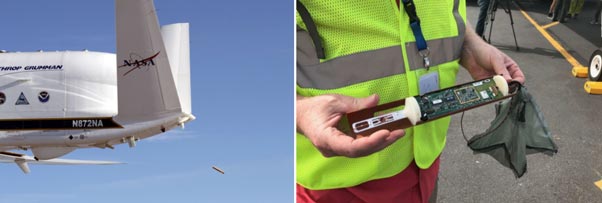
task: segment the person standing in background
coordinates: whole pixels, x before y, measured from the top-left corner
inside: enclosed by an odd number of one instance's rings
[[[548,14],[548,19],[553,19],[555,11],[554,13],[554,11],[557,5],[557,0],[553,0],[550,6]]]
[[[570,6],[568,14],[570,18],[576,19],[578,14],[580,13],[583,7],[584,1],[585,0],[571,0]]]
[[[567,17],[567,13],[569,9],[570,1],[572,0],[556,0],[556,4],[554,6],[554,12],[553,16],[552,21],[558,21],[561,23],[562,23],[566,22],[565,17]]]
[[[596,11],[594,17],[590,23],[591,24],[600,24],[600,16],[602,8],[602,0],[601,0],[599,1],[598,2],[596,7]]]
[[[476,31],[477,35],[483,38],[484,40],[484,26],[487,14],[488,8],[489,8],[490,0],[478,0],[478,4],[480,9],[478,18],[475,31]]]

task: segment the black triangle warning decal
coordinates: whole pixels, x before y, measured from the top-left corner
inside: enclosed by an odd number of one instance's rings
[[[22,91],[15,104],[16,105],[29,105],[29,103],[23,92]]]

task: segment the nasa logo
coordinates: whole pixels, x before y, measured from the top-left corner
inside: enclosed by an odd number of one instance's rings
[[[157,53],[149,57],[143,59],[140,55],[133,53],[130,54],[130,59],[128,60],[122,60],[124,61],[123,65],[122,65],[117,68],[130,67],[132,68],[127,71],[122,75],[125,76],[131,72],[135,70],[140,68],[145,67],[155,66],[154,58],[158,56],[160,52],[157,52]]]
[[[2,92],[0,92],[0,105],[4,104],[6,100],[6,97],[4,93]]]
[[[50,96],[48,92],[44,91],[43,91],[39,93],[38,98],[41,103],[45,103],[49,101],[49,96]]]
[[[15,104],[16,105],[29,105],[29,103],[23,92],[22,91]]]

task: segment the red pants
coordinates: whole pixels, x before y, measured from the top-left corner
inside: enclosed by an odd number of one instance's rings
[[[439,158],[437,158],[430,168],[423,170],[418,168],[413,161],[406,169],[394,176],[387,178],[369,181],[353,187],[345,188],[322,190],[309,190],[298,184],[296,187],[297,190],[296,195],[297,203],[376,203],[399,202],[410,202],[408,203],[428,202],[435,187],[439,169]]]

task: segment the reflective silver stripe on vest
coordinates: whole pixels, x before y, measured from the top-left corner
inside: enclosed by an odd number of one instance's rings
[[[302,51],[301,48],[299,35],[298,33],[297,62],[297,84],[302,88],[333,89],[343,87],[354,84],[403,73],[405,72],[402,56],[401,48],[397,46],[390,47],[371,51],[367,51],[346,56],[339,57],[322,63],[317,63],[311,64],[311,60],[307,59],[312,57],[317,58],[315,51],[307,50]],[[309,56],[305,54],[314,54]]]
[[[455,18],[458,28],[458,36],[427,41],[427,44],[430,51],[429,60],[430,58],[430,67],[435,66],[455,60],[460,58],[465,32],[465,25],[463,20],[458,10],[459,6],[459,0],[455,0],[454,3],[453,14]],[[420,68],[424,68],[424,63],[423,58],[420,54],[416,47],[416,42],[411,42],[406,44],[406,50],[408,57],[408,62],[411,70],[415,70]]]
[[[463,44],[463,37],[458,36],[456,37],[452,37],[433,40],[427,41],[428,47],[430,51],[429,59],[430,61],[430,66],[432,67],[455,60],[460,58],[461,52],[461,48]],[[414,70],[424,68],[424,59],[416,48],[416,42],[409,42],[411,43],[406,43],[406,47],[408,62],[411,70]]]
[[[319,59],[317,56],[316,50],[313,44],[311,37],[308,32],[303,30],[300,26],[297,25],[297,56],[296,54],[298,67],[305,66],[309,66],[317,64],[321,61]]]
[[[403,61],[402,52],[400,46],[395,46],[372,50],[339,57],[320,63],[315,51],[311,38],[307,32],[297,27],[297,84],[302,88],[329,89],[334,89],[394,75],[405,73],[405,67]],[[465,25],[458,11],[459,4],[459,0],[454,0],[454,16],[458,26],[458,36],[427,41],[431,53],[429,57],[432,66],[434,66],[455,60],[460,57],[462,44],[464,39]],[[411,70],[423,68],[423,57],[418,53],[415,43],[406,43],[406,49],[408,56],[408,62]]]
[[[454,5],[453,14],[457,23],[458,29],[458,37],[459,37],[463,40],[464,38],[466,29],[464,21],[462,17],[459,12],[459,0],[454,0]]]

